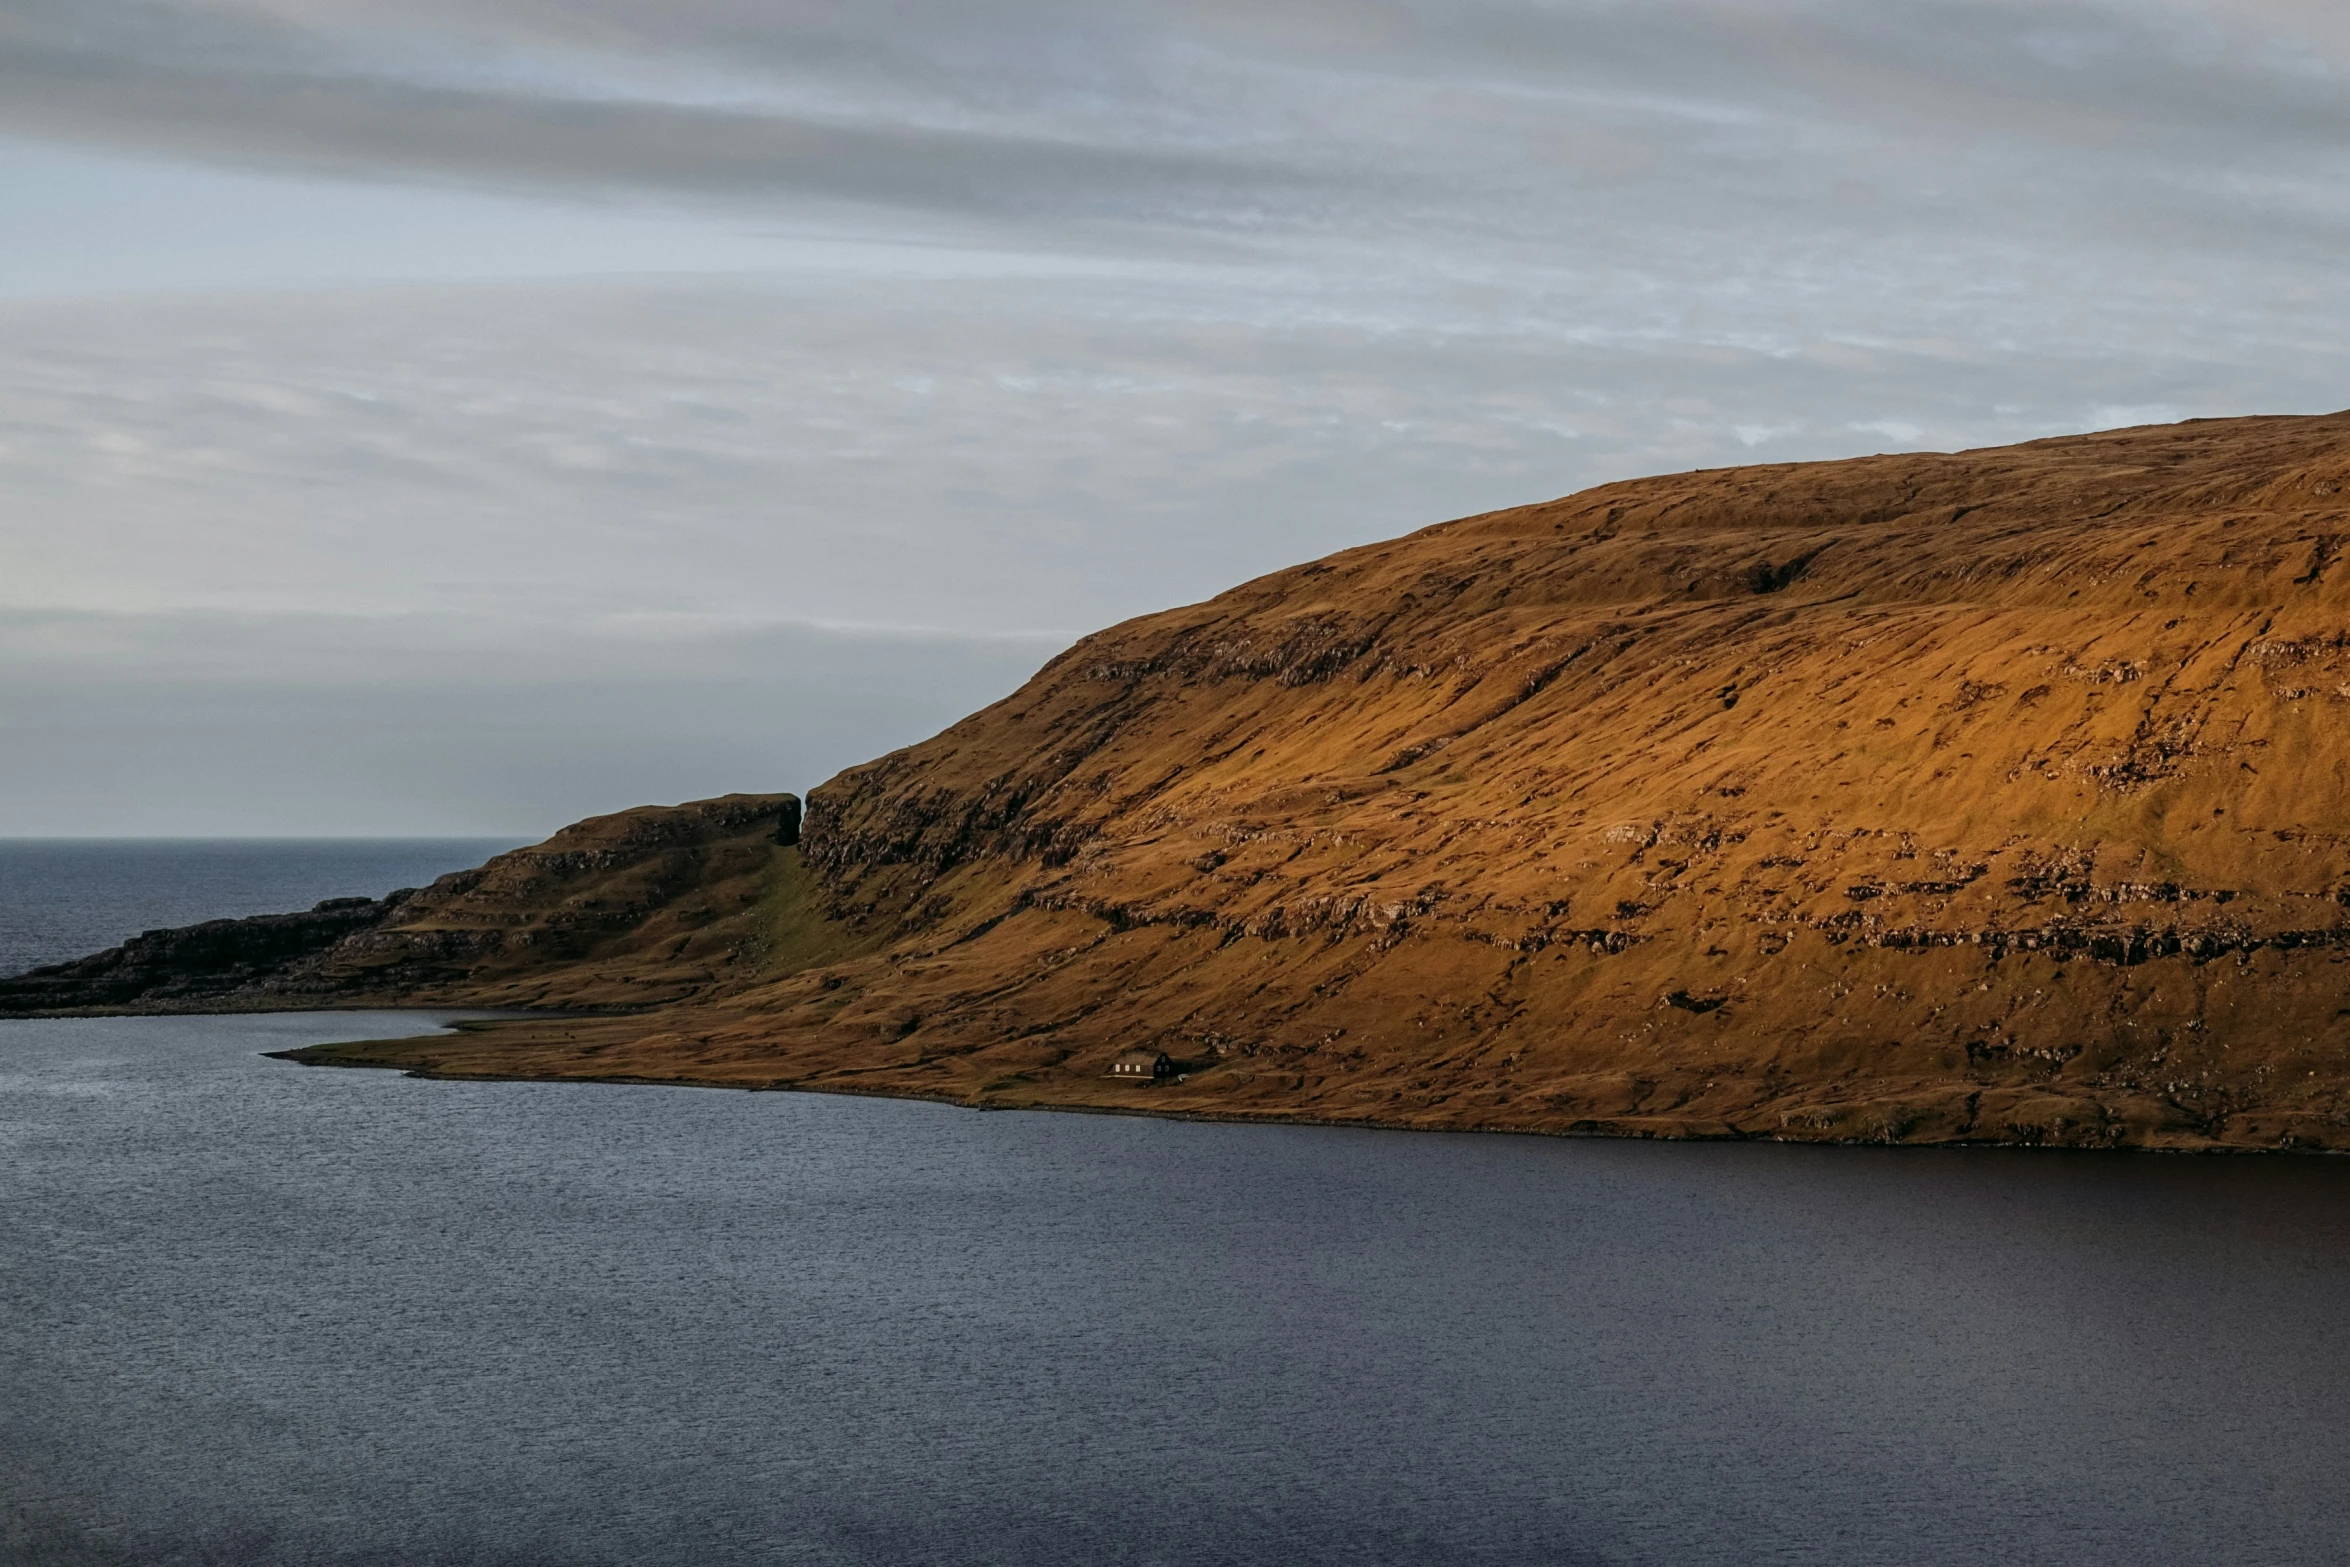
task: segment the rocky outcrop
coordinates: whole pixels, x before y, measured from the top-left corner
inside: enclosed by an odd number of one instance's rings
[[[784,795],[733,796],[668,808],[648,807],[582,821],[542,843],[380,900],[332,899],[311,911],[148,932],[118,949],[0,981],[0,1015],[267,1008],[403,1003],[638,1009],[706,991],[756,943],[757,905],[769,892],[779,842],[796,836],[801,802]]]
[[[0,980],[0,1015],[202,1005],[255,991],[339,943],[380,924],[416,893],[406,888],[382,899],[346,898],[325,900],[308,912],[211,921],[188,927],[152,930],[105,952]]]

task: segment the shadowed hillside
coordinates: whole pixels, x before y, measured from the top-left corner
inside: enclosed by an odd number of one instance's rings
[[[2275,1147],[2350,1144],[2350,566],[2350,416],[2198,422],[1979,451],[1664,476],[1457,522],[1297,568],[1086,638],[1007,701],[812,792],[801,846],[770,849],[759,924],[685,1001],[641,1016],[507,1025],[455,1039],[320,1052],[457,1073],[597,1076],[924,1093],[984,1103],[1100,1104],[1196,1113],[1643,1134]],[[1108,1057],[1138,1044],[1166,1049],[1187,1077],[1153,1087],[1106,1080]],[[437,998],[564,1000],[517,973],[488,988],[435,984]]]
[[[334,898],[309,911],[150,931],[116,949],[0,980],[0,1013],[227,1011],[372,1004],[388,995],[407,1002],[479,1006],[643,1007],[705,993],[765,952],[757,935],[770,920],[777,843],[796,839],[801,804],[787,795],[726,797],[675,808],[642,808],[573,824],[546,842],[378,899]]]

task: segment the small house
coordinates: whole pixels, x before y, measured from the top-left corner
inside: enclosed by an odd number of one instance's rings
[[[1165,1052],[1151,1049],[1137,1049],[1122,1053],[1113,1060],[1106,1075],[1121,1079],[1155,1082],[1173,1075],[1175,1068],[1173,1062]]]

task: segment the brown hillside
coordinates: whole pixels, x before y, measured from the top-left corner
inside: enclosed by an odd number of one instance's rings
[[[1620,484],[1351,551],[1086,638],[1007,701],[814,791],[801,850],[780,850],[761,964],[651,1017],[511,1026],[462,1039],[340,1053],[451,1072],[603,1076],[928,1093],[987,1103],[1083,1103],[1197,1113],[1658,1134],[2256,1146],[2350,1144],[2350,566],[2350,415],[2191,423],[1974,452],[1698,473]],[[1154,1087],[1103,1078],[1109,1057],[1139,1044],[1168,1050],[1188,1077]]]

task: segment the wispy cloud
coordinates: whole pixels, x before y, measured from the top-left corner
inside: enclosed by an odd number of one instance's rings
[[[369,214],[402,206],[401,263],[348,269],[432,286],[24,303],[0,311],[0,611],[0,694],[146,723],[132,689],[272,690],[271,659],[359,688],[451,693],[549,664],[669,693],[644,709],[694,715],[710,788],[741,755],[709,690],[786,648],[710,627],[897,628],[891,635],[1060,636],[1353,542],[1630,473],[1909,446],[1968,446],[2156,416],[2331,408],[2349,402],[2350,11],[2300,0],[1224,0],[665,0],[16,0],[0,8],[0,131],[19,149],[72,148],[102,218],[19,223],[8,239],[70,280],[79,244],[171,256],[217,188],[242,202],[203,285],[270,247],[242,231],[266,220],[322,257],[370,248]],[[579,240],[607,218],[633,264],[752,275],[457,284],[450,279],[583,272]],[[107,159],[139,161],[140,192],[182,168],[210,170],[151,232],[106,204]],[[850,676],[877,744],[933,710]],[[838,639],[801,646],[798,668],[850,669]],[[467,723],[485,753],[522,766],[497,722]],[[271,627],[257,652],[218,633],[237,616]],[[811,712],[825,686],[770,692]],[[1013,656],[956,665],[1015,679]]]
[[[1766,203],[1833,165],[1929,152],[1949,198],[1963,197],[1968,165],[2022,148],[2076,160],[2081,169],[2042,168],[2045,182],[2105,193],[2116,170],[2164,184],[2184,170],[2289,165],[2337,152],[2350,136],[2341,22],[2317,6],[1935,0],[1618,4],[1467,0],[1452,6],[1274,0],[1246,7],[1028,1],[758,6],[719,0],[497,6],[136,0],[21,0],[0,23],[0,125],[26,133],[266,165],[552,189],[774,200],[820,198],[947,213],[1313,232],[1443,215],[1469,230],[1556,232],[1571,215],[1490,208],[1494,197],[1559,197],[1586,184],[1681,185],[1707,174]]]

